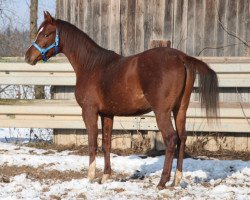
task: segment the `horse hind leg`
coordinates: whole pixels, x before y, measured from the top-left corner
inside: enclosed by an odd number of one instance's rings
[[[185,126],[186,120],[186,112],[187,108],[185,107],[176,107],[174,111],[174,115],[176,127],[177,137],[177,151],[178,157],[177,162],[177,166],[174,179],[172,186],[177,186],[179,185],[182,178],[182,172],[183,162],[185,150],[185,145],[187,137]]]
[[[186,125],[186,114],[188,107],[192,90],[193,86],[194,80],[193,78],[188,78],[189,77],[188,75],[186,82],[185,89],[183,94],[180,100],[180,103],[175,106],[173,112],[175,121],[177,136],[177,150],[178,156],[177,163],[177,167],[173,184],[173,186],[177,186],[179,185],[182,178],[182,171],[183,161],[185,150],[185,145],[187,137],[185,125]]]
[[[180,100],[178,104],[174,106],[173,112],[175,121],[177,136],[177,151],[178,155],[177,164],[174,181],[172,185],[174,186],[178,186],[179,185],[182,178],[182,173],[183,161],[185,150],[185,145],[187,137],[185,126],[186,124],[186,114],[188,107],[192,90],[193,88],[195,78],[194,75],[193,71],[190,71],[187,67],[186,70],[186,81],[184,85],[183,92],[183,93],[180,98]]]
[[[157,113],[156,111],[156,120],[160,131],[161,131],[164,143],[166,148],[165,151],[165,158],[164,165],[161,178],[159,183],[157,187],[159,188],[157,189],[161,189],[165,188],[165,186],[166,182],[170,180],[171,171],[175,148],[176,142],[176,133],[173,127],[171,120],[171,110],[167,111],[169,112],[163,112]]]

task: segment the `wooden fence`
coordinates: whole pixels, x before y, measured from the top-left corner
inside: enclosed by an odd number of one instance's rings
[[[70,22],[86,32],[92,39],[103,47],[124,55],[129,55],[141,52],[149,48],[151,41],[156,39],[165,40],[170,40],[173,47],[182,50],[190,55],[197,56],[201,51],[201,56],[246,56],[250,55],[250,51],[249,44],[244,46],[244,42],[250,42],[250,0],[57,0],[57,17]]]
[[[74,99],[48,100],[2,100],[0,102],[0,127],[12,127],[45,128],[72,129],[81,129],[85,128],[81,116],[81,111]],[[224,148],[238,150],[250,150],[250,127],[249,123],[250,113],[250,105],[249,100],[242,98],[242,93],[237,93],[238,97],[236,101],[224,102],[220,102],[220,117],[221,123],[219,127],[216,124],[208,125],[203,113],[194,97],[189,107],[187,115],[187,130],[191,133],[212,133],[217,132],[222,133],[226,133],[227,137],[217,135],[216,140],[210,138],[206,147],[210,149]],[[18,63],[1,62],[0,65],[0,85],[7,85],[11,84],[20,85],[57,85],[70,86],[75,85],[75,75],[69,63],[53,63],[39,64],[36,66],[31,66],[22,62]],[[218,73],[220,87],[225,88],[231,88],[237,86],[237,91],[246,88],[250,87],[250,58],[211,58],[200,58],[211,64],[209,65]],[[156,131],[158,130],[153,112],[146,115],[135,117],[115,117],[114,129],[125,132],[125,137],[121,140],[113,141],[119,146],[123,145],[130,148],[132,138],[128,131],[134,130],[137,131],[151,131],[149,135],[153,146],[158,149],[162,148],[161,136]],[[80,141],[86,140],[85,136],[78,134],[60,134],[60,132],[55,135],[55,142],[59,144],[73,143],[82,144]],[[189,143],[193,141],[189,136]],[[193,96],[197,95],[194,92]]]
[[[151,42],[154,40],[170,41],[172,46],[194,56],[200,55],[202,56],[242,56],[249,57],[250,53],[249,43],[250,39],[250,1],[246,0],[143,0],[57,0],[57,18],[63,19],[72,23],[85,32],[96,42],[102,47],[113,50],[123,55],[129,55],[141,52],[151,47]],[[250,95],[248,79],[248,69],[247,64],[242,65],[244,59],[228,58],[228,62],[223,58],[205,58],[210,63],[217,62],[216,66],[220,81],[220,102],[233,103],[241,101],[245,103],[250,103]],[[231,138],[231,144],[230,148],[236,149],[240,146],[244,149],[248,148],[250,141],[246,142],[247,133],[237,133],[237,137],[231,132],[226,138]],[[73,87],[65,87],[61,86],[55,88],[56,94],[53,96],[58,99],[64,98],[68,99],[74,96],[74,91]],[[55,133],[59,135],[66,135],[70,132],[73,136],[77,130],[71,130],[56,130]],[[195,89],[190,99],[193,103],[198,101],[198,96]],[[218,63],[227,63],[227,67],[223,66],[220,71]],[[245,145],[238,145],[237,140],[241,144]]]

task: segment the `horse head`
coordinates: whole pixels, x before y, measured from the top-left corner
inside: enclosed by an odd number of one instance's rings
[[[27,51],[25,55],[25,60],[28,64],[35,65],[38,61],[42,60],[45,62],[51,57],[59,53],[59,33],[56,26],[56,20],[51,16],[49,12],[45,11],[44,14],[44,20],[38,30],[35,40]]]

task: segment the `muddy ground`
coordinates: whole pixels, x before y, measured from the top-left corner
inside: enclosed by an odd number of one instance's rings
[[[202,149],[192,149],[192,150],[187,147],[185,151],[185,158],[195,158],[199,159],[206,158],[214,158],[222,160],[238,160],[249,161],[250,159],[250,152],[243,151],[241,152],[232,151],[228,150],[210,151]],[[51,150],[55,150],[58,152],[69,150],[73,152],[70,154],[78,155],[88,155],[88,146],[79,146],[73,145],[67,146],[61,145],[57,145],[49,143],[39,142],[41,143],[28,143],[27,146],[46,150],[48,151],[44,154],[52,154],[55,152]],[[117,149],[112,149],[111,152],[112,153],[123,156],[133,155],[131,154],[139,155],[143,157],[153,157],[157,156],[164,155],[165,152],[163,151],[145,150],[147,151],[139,150],[136,148],[133,149],[132,148],[123,150]],[[98,147],[97,155],[102,156],[103,154],[102,149]],[[175,154],[175,158],[177,158],[176,152]]]

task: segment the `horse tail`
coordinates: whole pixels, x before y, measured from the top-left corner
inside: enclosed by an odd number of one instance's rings
[[[216,74],[207,64],[202,61],[195,58],[193,57],[187,56],[184,58],[184,62],[186,66],[193,74],[193,76],[187,76],[187,78],[190,77],[194,77],[195,79],[195,74],[198,74],[198,91],[202,109],[205,109],[206,113],[207,120],[214,119],[214,117],[217,121],[217,119],[219,115],[219,96],[218,83],[218,79]]]

